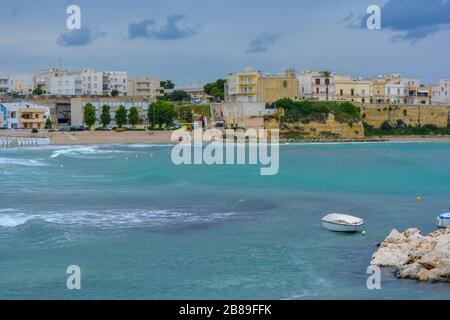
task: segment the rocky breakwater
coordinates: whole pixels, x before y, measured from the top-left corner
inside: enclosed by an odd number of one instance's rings
[[[450,229],[442,229],[425,236],[421,234],[420,230],[413,228],[401,233],[394,229],[389,235],[381,244],[379,250],[373,254],[371,264],[383,267],[396,267],[396,277],[404,279],[413,279],[421,281],[438,282],[450,282]]]

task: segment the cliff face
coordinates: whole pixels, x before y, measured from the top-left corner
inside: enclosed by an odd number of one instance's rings
[[[449,108],[445,107],[432,107],[428,106],[424,107],[414,106],[398,106],[376,105],[360,105],[361,114],[362,120],[375,128],[380,128],[384,121],[389,121],[391,125],[395,126],[398,121],[401,121],[407,125],[415,127],[427,125],[434,125],[438,127],[447,127],[449,123]]]
[[[297,122],[289,123],[285,122],[281,123],[280,128],[282,133],[290,133],[302,135],[306,139],[334,139],[355,140],[364,139],[364,128],[362,122],[360,121],[351,125],[345,123],[341,123],[336,121],[334,116],[331,112],[325,122],[310,122],[306,124],[301,122]],[[268,119],[266,122],[266,128],[274,128],[275,124],[277,121],[273,119]]]

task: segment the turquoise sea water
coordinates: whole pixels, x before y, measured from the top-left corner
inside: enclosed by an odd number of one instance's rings
[[[450,284],[428,284],[396,279],[388,268],[382,271],[382,290],[368,291],[366,270],[378,243],[394,228],[418,227],[425,233],[433,231],[437,214],[450,206],[450,143],[381,143],[369,144],[282,145],[280,152],[280,173],[275,176],[260,176],[258,166],[174,166],[170,159],[171,146],[127,145],[53,147],[18,149],[0,149],[0,299],[450,299]],[[342,212],[364,217],[368,236],[331,233],[321,228],[320,219],[330,212]],[[66,289],[66,267],[78,264],[82,273],[80,292]]]

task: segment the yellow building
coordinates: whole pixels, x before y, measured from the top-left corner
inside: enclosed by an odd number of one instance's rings
[[[384,79],[375,79],[377,80],[373,80],[373,102],[377,104],[381,104],[385,103],[386,99],[385,90],[386,92],[386,80]]]
[[[281,74],[277,75],[262,75],[258,81],[257,98],[257,102],[266,103],[271,103],[277,100],[285,98],[289,98],[293,100],[299,100],[299,81],[293,69],[288,69],[287,71]]]
[[[246,68],[244,72],[229,74],[225,88],[225,101],[231,103],[269,103],[284,98],[298,99],[299,95],[299,81],[295,74],[295,70],[289,69],[281,74],[275,75],[263,74],[259,71],[255,71],[250,68]]]
[[[245,68],[244,72],[238,73],[229,74],[225,88],[225,101],[233,103],[240,103],[257,102],[258,85],[261,74],[259,71],[254,71],[250,68]]]
[[[39,129],[43,129],[45,128],[46,120],[45,110],[40,108],[22,108],[20,109],[19,110],[19,118],[18,118],[20,125],[21,128],[28,129],[32,129],[34,128]]]
[[[334,100],[339,101],[347,101],[359,103],[371,103],[373,98],[373,82],[369,81],[362,80],[358,80],[336,76],[334,80],[335,87],[334,94]]]

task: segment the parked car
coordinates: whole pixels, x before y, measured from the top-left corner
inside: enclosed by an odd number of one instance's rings
[[[114,129],[111,127],[99,127],[94,130],[96,131],[111,131]]]

